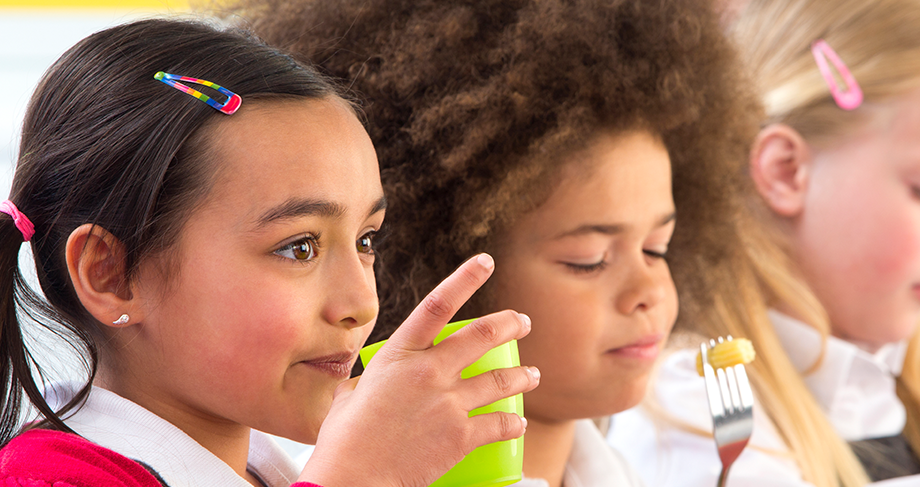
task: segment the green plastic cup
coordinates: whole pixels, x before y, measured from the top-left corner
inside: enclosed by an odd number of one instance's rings
[[[512,484],[522,479],[523,446],[523,437],[516,439],[488,444],[477,448],[431,485],[431,487],[499,487]],[[474,363],[462,371],[461,378],[472,377],[493,369],[515,367],[521,365],[516,340],[513,340],[491,350]],[[471,411],[470,416],[499,411],[515,413],[523,417],[523,404],[522,393]],[[434,341],[435,345],[448,336],[474,320],[468,320],[447,324]],[[385,340],[363,348],[359,354],[365,367],[369,364],[373,356],[386,341]]]

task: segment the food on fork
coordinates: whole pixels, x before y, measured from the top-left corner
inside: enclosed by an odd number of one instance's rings
[[[735,339],[729,338],[728,340],[718,342],[712,347],[708,353],[708,362],[714,369],[725,368],[740,364],[747,364],[753,361],[755,357],[755,352],[751,341],[744,338]],[[697,353],[697,370],[700,376],[703,376],[703,367],[701,354]]]

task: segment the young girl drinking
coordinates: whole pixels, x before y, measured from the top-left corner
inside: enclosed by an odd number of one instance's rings
[[[703,334],[751,337],[759,356],[748,369],[758,399],[752,441],[730,471],[728,486],[861,486],[870,481],[920,474],[916,453],[920,451],[920,361],[917,325],[920,320],[920,101],[920,4],[912,0],[826,2],[818,0],[752,0],[734,26],[735,36],[760,88],[767,113],[747,166],[753,183],[751,202],[761,215],[748,246],[758,258],[758,284],[766,299],[764,311],[733,329],[699,325]],[[663,485],[712,485],[719,473],[719,460],[704,433],[711,432],[702,382],[694,378],[695,351],[677,353],[663,364],[653,399],[657,410],[635,411],[616,419],[611,438],[614,445],[630,445],[628,457],[643,469],[650,484]],[[656,432],[654,423],[669,420]],[[920,477],[910,477],[910,485],[916,485]]]
[[[38,87],[28,109],[11,197],[0,205],[0,255],[2,262],[2,421],[0,425],[0,481],[3,485],[230,486],[297,486],[428,485],[477,445],[521,436],[526,422],[508,413],[468,417],[469,410],[535,387],[539,374],[529,368],[507,369],[461,381],[459,371],[496,345],[526,335],[530,319],[509,311],[486,316],[433,348],[432,338],[491,272],[494,263],[489,255],[474,256],[425,299],[358,382],[347,380],[358,351],[373,326],[378,308],[374,279],[374,236],[382,224],[385,205],[374,150],[352,107],[318,73],[241,33],[225,32],[193,22],[150,20],[111,28],[82,40],[51,67]],[[23,327],[31,320],[54,329],[88,354],[90,383],[52,386],[44,398]],[[257,430],[317,445],[314,456],[300,475],[269,438]],[[30,243],[45,301],[29,289],[16,262],[23,241]],[[19,435],[23,396],[43,417]]]
[[[296,2],[253,2],[242,13],[261,36],[318,62],[321,69],[344,78],[367,102],[368,131],[378,148],[391,219],[390,236],[401,243],[381,250],[381,316],[394,323],[408,314],[414,296],[449,273],[465,253],[488,250],[496,255],[497,277],[460,312],[466,317],[513,305],[533,318],[533,332],[519,343],[522,360],[540,365],[542,386],[523,398],[529,428],[524,439],[524,486],[621,486],[641,483],[589,420],[629,408],[641,399],[654,362],[678,314],[675,281],[682,292],[683,320],[703,319],[711,272],[730,264],[724,255],[741,252],[732,217],[738,209],[736,161],[744,157],[756,130],[757,105],[740,82],[732,51],[706,1],[434,1],[400,0],[327,2],[303,0]]]

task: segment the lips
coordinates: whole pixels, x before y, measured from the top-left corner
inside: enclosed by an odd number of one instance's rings
[[[618,357],[643,360],[655,360],[658,356],[660,352],[660,343],[664,336],[659,334],[645,336],[627,345],[609,350],[607,353]]]
[[[315,358],[301,362],[309,367],[337,378],[346,379],[350,377],[352,367],[356,358],[357,352],[344,352]]]

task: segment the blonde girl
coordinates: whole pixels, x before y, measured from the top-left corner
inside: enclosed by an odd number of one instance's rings
[[[750,203],[758,219],[745,232],[751,271],[724,279],[740,291],[734,302],[719,303],[726,318],[699,323],[696,329],[704,335],[750,336],[759,352],[750,370],[758,400],[752,442],[732,469],[728,485],[860,486],[870,481],[920,474],[916,453],[920,450],[920,370],[917,326],[920,316],[920,120],[920,5],[915,0],[849,1],[796,0],[783,2],[752,0],[732,29],[765,105],[766,114],[747,167],[753,184]],[[648,408],[617,417],[610,439],[614,445],[632,444],[631,457],[655,485],[704,485],[715,481],[720,467],[707,432],[711,430],[701,383],[692,371],[693,352],[679,352],[664,363]],[[660,437],[651,440],[656,421]]]
[[[479,444],[521,436],[525,423],[514,414],[467,417],[472,409],[536,386],[538,374],[527,368],[506,369],[463,381],[459,371],[494,346],[527,333],[530,319],[509,310],[484,317],[436,347],[430,346],[437,332],[493,271],[493,258],[482,254],[467,261],[424,301],[359,382],[347,378],[377,316],[374,236],[382,224],[386,206],[373,147],[352,107],[323,76],[246,34],[187,21],[149,20],[113,27],[88,37],[69,50],[46,72],[29,105],[10,199],[0,202],[0,307],[0,398],[0,484],[11,486],[289,486],[428,485]],[[89,382],[52,385],[43,396],[26,332],[29,320],[54,330],[87,355]],[[314,456],[301,472],[262,431],[317,445]],[[44,298],[37,295],[23,279],[18,257],[24,240],[31,246]],[[38,422],[22,425],[22,398],[41,413]]]

